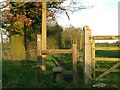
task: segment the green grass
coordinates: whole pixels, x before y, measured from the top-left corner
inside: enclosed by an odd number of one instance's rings
[[[24,61],[19,61],[3,60],[2,65],[2,82],[3,88],[77,88],[83,88],[84,86],[83,81],[84,83],[83,76],[83,63],[79,62],[78,63],[78,78],[76,82],[74,84],[72,81],[72,75],[63,75],[63,80],[57,83],[53,80],[52,76],[52,72],[51,74],[42,76],[42,77],[39,81],[38,76],[39,74],[37,66],[37,60],[33,60],[29,61],[28,60]],[[53,62],[54,57],[59,58],[61,60],[61,64],[65,70],[72,70],[72,55],[68,54],[59,55],[57,54],[53,54],[55,55],[50,55],[47,57],[47,61],[46,64],[48,70],[53,70],[51,69],[55,66]],[[118,52],[116,51],[109,51],[111,52],[105,51],[97,51],[96,54],[97,56],[102,57],[106,56],[107,57],[113,56],[114,57],[119,57]],[[117,81],[114,81],[113,78],[117,78],[118,76],[118,74],[113,73],[109,73],[111,74],[107,75],[106,80],[102,81],[103,82],[111,85],[112,84],[117,84]],[[110,63],[108,62],[98,62],[96,67],[110,68],[111,66],[115,64],[115,62]],[[96,74],[98,75],[102,73],[98,72]]]
[[[116,58],[120,58],[120,51],[114,51],[116,50],[110,51],[98,50],[96,52],[96,56],[99,57],[109,57]]]
[[[118,87],[119,81],[120,79],[119,75],[120,77],[120,73],[118,72],[119,73],[113,72],[115,73],[112,72],[106,75],[106,76],[102,78],[102,81],[97,81],[100,82],[107,84],[107,87]],[[94,53],[96,53],[96,57],[105,57],[109,58],[107,57],[112,58],[120,58],[120,49],[119,51],[117,50],[108,51],[102,50],[98,50]],[[108,61],[100,61],[96,62],[96,68],[104,68],[108,69],[112,67],[114,65],[118,63],[119,62],[111,61],[112,62]],[[98,76],[102,74],[104,72],[96,72],[96,76]],[[107,47],[105,46],[107,45],[103,46],[102,47]],[[119,69],[120,69],[120,67],[116,68]],[[100,47],[102,46],[98,46]]]
[[[39,81],[38,77],[39,78],[38,76],[39,74],[37,66],[37,62],[36,60],[30,61],[17,61],[3,60],[2,65],[2,84],[3,88],[62,88],[73,87],[71,88],[76,87],[81,87],[83,86],[82,79],[83,78],[79,78],[80,83],[72,83],[72,75],[67,75],[69,74],[63,75],[63,80],[62,80],[59,82],[55,82],[53,78],[52,79],[53,74],[51,73],[52,74],[42,76],[42,77]],[[63,60],[62,62],[62,66],[65,68],[63,69],[68,69],[68,70],[72,69],[72,64],[70,59],[71,55],[66,55],[66,60]],[[47,63],[47,70],[52,70],[52,69],[55,65],[53,63],[51,59],[53,57],[49,56],[46,63]],[[78,71],[80,76],[81,75],[82,71],[81,69],[80,69]],[[81,68],[81,63],[79,63],[78,67]],[[60,56],[61,59],[65,58],[64,54],[61,58]],[[67,61],[68,59],[68,63]],[[57,55],[56,56],[57,58]]]
[[[22,87],[24,88],[31,87],[35,87],[39,84],[37,78],[37,71],[38,73],[37,68],[35,63],[37,62],[31,61],[11,61],[5,60],[3,61],[2,70],[2,77],[3,83],[2,81],[3,87],[4,88],[8,87],[13,88],[18,88]]]

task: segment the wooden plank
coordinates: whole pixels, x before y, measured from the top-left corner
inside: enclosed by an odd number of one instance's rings
[[[46,50],[46,38],[47,34],[46,29],[46,2],[42,2],[42,50]]]
[[[99,72],[103,72],[108,70],[109,69],[101,68],[96,68],[95,71]],[[111,70],[111,72],[120,72],[120,69],[113,69],[115,70]]]
[[[120,36],[93,36],[92,38],[95,40],[116,40],[120,39]]]
[[[42,42],[41,34],[38,34],[37,37],[37,56],[41,56],[42,54],[41,53],[42,45],[41,41]]]
[[[79,50],[79,56],[77,56],[81,59],[79,60],[82,61],[82,54],[83,42],[83,35],[81,33],[80,37],[80,41]]]
[[[107,51],[114,50],[120,50],[120,48],[118,47],[96,47],[95,50],[109,50]]]
[[[63,53],[65,54],[72,53],[72,49],[55,49],[47,50],[49,49],[45,50],[42,50],[42,54],[43,54],[56,53],[60,54]]]
[[[73,44],[72,48],[73,52],[72,54],[73,58],[73,83],[75,81],[77,76],[76,77],[77,73],[77,44]]]
[[[118,43],[96,43],[96,45],[95,43],[96,47],[120,47],[120,44]]]
[[[83,51],[84,56],[83,54],[84,58],[84,62],[83,60],[84,64],[84,77],[85,81],[84,79],[85,83],[86,84],[87,84],[91,81],[92,77],[92,71],[91,58],[92,60],[91,55],[91,29],[90,31],[89,26],[85,26],[83,29],[84,33],[83,32],[84,38],[83,36],[84,40],[83,42],[84,46],[83,44],[84,48],[83,46],[84,51],[83,49],[84,53]]]
[[[47,35],[46,26],[46,2],[42,2],[42,50],[46,50],[46,45],[47,47],[46,42],[47,42],[46,39]],[[42,55],[42,63],[45,65],[42,65],[42,70],[46,70],[46,55]]]
[[[43,67],[42,63],[43,65],[42,60],[41,48],[42,50],[41,41],[42,41],[41,38],[41,34],[38,34],[37,37],[37,58],[38,70],[39,71],[38,74],[38,78],[40,81],[42,74],[42,65]]]
[[[105,72],[96,78],[95,77],[96,80],[101,78],[108,74],[113,70],[117,68],[119,65],[120,67],[120,62],[116,64]]]
[[[95,61],[119,61],[120,59],[120,58],[107,58],[101,57],[97,57],[96,56]]]
[[[92,69],[93,73],[92,71],[93,75],[93,78],[95,78],[95,40],[92,40]]]
[[[52,71],[54,72],[52,73],[61,72],[63,71],[63,68],[59,66],[57,67],[53,67]]]

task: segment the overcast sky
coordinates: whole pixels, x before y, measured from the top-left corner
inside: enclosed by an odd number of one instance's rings
[[[92,34],[95,35],[118,35],[118,3],[120,0],[87,0],[93,3],[91,4],[95,4],[96,5],[92,8],[84,10],[82,10],[73,14],[69,14],[70,18],[70,20],[68,20],[66,15],[64,15],[60,18],[58,19],[58,23],[63,26],[66,27],[70,25],[71,24],[75,26],[76,27],[82,27],[86,25],[88,25],[92,30]]]

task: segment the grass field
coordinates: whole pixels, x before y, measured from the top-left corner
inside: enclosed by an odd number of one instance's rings
[[[83,77],[83,64],[82,62],[78,62],[78,77],[77,81],[73,83],[72,80],[72,75],[70,74],[66,74],[62,75],[63,79],[59,82],[55,82],[53,78],[53,74],[52,73],[47,75],[41,76],[43,77],[39,80],[38,74],[39,75],[37,64],[37,59],[29,61],[28,60],[24,61],[17,61],[3,60],[2,65],[2,84],[3,88],[85,88],[84,84],[82,83],[84,82]],[[107,87],[111,86],[116,87],[118,84],[119,77],[120,73],[111,73],[104,78],[106,79],[101,81],[101,82],[105,83],[109,86]],[[72,56],[67,54],[65,55],[53,55],[57,58],[60,58],[62,60],[61,64],[65,70],[71,70],[72,68]],[[96,56],[101,57],[120,57],[118,53],[120,53],[120,51],[96,51]],[[52,68],[55,66],[52,60],[53,60],[53,58],[51,54],[47,59],[47,69],[52,71]],[[97,63],[97,67],[107,67],[107,68],[112,66],[115,62],[109,63],[107,62],[103,64],[103,62],[101,63]],[[102,72],[98,72],[96,74],[98,75]],[[115,79],[117,80],[114,80]]]

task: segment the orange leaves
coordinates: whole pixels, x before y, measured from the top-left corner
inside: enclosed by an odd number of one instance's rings
[[[25,20],[25,24],[26,26],[30,26],[32,24],[32,20],[30,18],[26,18]]]
[[[53,17],[54,15],[53,11],[52,13],[51,11],[49,14],[50,17]]]
[[[42,5],[42,2],[37,2],[33,5],[37,7],[38,7]]]
[[[29,27],[32,23],[32,22],[31,18],[27,18],[26,15],[19,14],[21,15],[17,14],[16,17],[14,15],[13,20],[16,21],[20,19],[21,19],[21,21],[25,23],[25,25]]]
[[[48,17],[47,15],[48,18],[51,17],[53,22],[54,20],[55,22],[55,17],[54,12],[48,12]]]
[[[55,17],[52,17],[52,20],[55,21]]]

